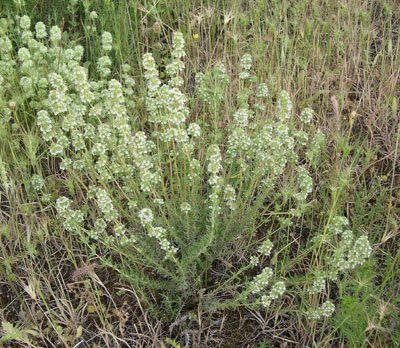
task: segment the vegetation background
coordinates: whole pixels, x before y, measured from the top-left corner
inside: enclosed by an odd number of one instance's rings
[[[142,57],[145,52],[152,52],[158,64],[165,65],[171,49],[171,33],[178,30],[183,33],[186,43],[185,93],[194,98],[194,73],[208,69],[222,59],[235,79],[243,53],[252,54],[255,73],[259,79],[267,82],[273,93],[282,89],[288,91],[297,112],[308,105],[315,110],[316,124],[327,136],[325,152],[318,167],[318,198],[309,217],[309,226],[320,226],[321,220],[335,210],[346,216],[358,230],[366,232],[373,246],[373,256],[352,278],[342,282],[334,293],[340,301],[333,316],[325,321],[314,323],[303,320],[300,311],[301,303],[290,303],[291,298],[286,299],[287,306],[266,314],[262,310],[239,308],[226,310],[208,311],[199,306],[178,314],[172,322],[150,316],[137,295],[115,270],[105,267],[71,236],[50,236],[53,214],[23,188],[31,181],[32,160],[50,172],[56,172],[55,166],[37,135],[38,129],[26,129],[17,123],[0,129],[0,158],[7,174],[17,185],[11,196],[4,188],[4,176],[0,184],[0,314],[3,336],[0,347],[329,347],[398,347],[400,343],[400,257],[399,222],[400,200],[399,141],[400,5],[397,1],[375,0],[331,1],[327,0],[169,1],[118,0],[90,1],[37,0],[15,1],[0,0],[0,18],[9,18],[28,14],[32,20],[63,27],[64,33],[85,48],[84,61],[94,64],[99,55],[102,31],[109,31],[113,37],[113,66],[116,75],[124,62],[132,65],[137,91],[144,91]],[[235,95],[234,80],[226,102],[226,110],[231,110]],[[332,185],[342,188],[334,200],[329,193]],[[98,13],[96,24],[90,16],[91,10]],[[298,267],[308,267],[306,260]]]

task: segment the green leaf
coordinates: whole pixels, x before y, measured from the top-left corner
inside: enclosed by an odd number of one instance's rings
[[[179,344],[174,340],[170,338],[166,338],[165,341],[165,342],[170,344],[174,347],[177,348],[181,348],[180,344]]]

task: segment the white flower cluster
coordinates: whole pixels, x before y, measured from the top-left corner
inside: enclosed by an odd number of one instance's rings
[[[97,203],[100,209],[104,215],[105,220],[109,222],[111,221],[115,221],[118,217],[119,215],[116,209],[115,209],[111,199],[106,190],[100,187],[97,191],[96,195],[97,199]]]
[[[353,244],[353,232],[347,228],[349,225],[349,221],[346,217],[340,216],[334,216],[330,221],[326,229],[320,236],[313,238],[315,243],[320,246],[325,243],[329,249],[331,246],[333,250],[327,250],[328,255],[324,261],[324,271],[318,271],[314,280],[308,291],[310,295],[322,293],[325,289],[327,280],[336,281],[339,274],[354,269],[356,266],[361,265],[371,256],[372,248],[366,236],[360,236]],[[318,319],[330,316],[334,311],[334,305],[328,301],[317,309],[311,309],[306,313],[310,319]]]
[[[278,99],[278,104],[277,115],[279,120],[286,121],[290,118],[292,110],[292,103],[289,95],[287,91],[286,93],[284,90],[280,92]]]
[[[153,218],[154,220],[153,214],[150,208],[144,208],[138,212],[138,216],[141,224],[148,232],[150,237],[156,238],[159,241],[161,249],[166,253],[165,257],[170,258],[174,256],[178,250],[178,249],[169,242],[166,229],[162,227],[158,226],[152,226]]]
[[[267,287],[273,275],[272,268],[267,267],[258,275],[257,275],[249,285],[248,289],[251,293],[256,294],[262,291],[266,287]],[[265,308],[269,307],[272,301],[282,296],[286,290],[286,287],[283,281],[278,281],[272,285],[268,294],[261,295],[261,303]],[[265,256],[269,256],[273,246],[273,243],[267,238],[260,246],[258,250],[260,254]],[[259,256],[252,256],[250,259],[250,266],[252,267],[256,266],[259,262]]]
[[[98,18],[98,15],[96,11],[91,11],[89,14],[90,19],[94,20]]]
[[[90,90],[90,86],[87,80],[87,76],[86,72],[84,68],[78,65],[76,65],[73,71],[72,76],[73,80],[75,84],[75,87],[79,95],[82,102],[82,103],[86,104],[92,102],[94,98],[94,93]]]
[[[44,185],[44,181],[42,177],[36,174],[34,174],[31,179],[31,184],[33,188],[37,191],[40,191],[42,189]]]
[[[209,198],[210,203],[209,207],[212,211],[212,218],[215,222],[215,219],[220,210],[219,201],[219,197],[222,186],[222,178],[218,175],[222,168],[221,161],[222,163],[222,158],[220,150],[218,145],[214,144],[207,149],[206,158],[208,165],[207,170],[211,174],[208,180],[208,182],[212,188]]]
[[[173,44],[173,48],[172,54],[173,58],[181,59],[181,58],[185,57],[186,53],[185,54],[184,46],[185,42],[184,41],[183,34],[180,32],[176,32],[174,33]]]
[[[372,250],[372,248],[367,237],[366,236],[362,236],[358,238],[354,244],[353,248],[349,251],[348,256],[348,268],[350,269],[354,269],[357,265],[361,265],[370,257]]]
[[[268,88],[266,84],[267,83],[261,83],[258,87],[256,95],[256,97],[261,98],[266,98],[268,96],[269,92]]]
[[[158,239],[160,244],[161,249],[166,252],[165,258],[172,258],[177,253],[178,249],[170,243],[168,239],[167,238],[167,231],[162,227],[150,227],[149,230],[149,236]]]
[[[252,135],[250,151],[247,151],[247,161],[254,163],[253,169],[257,174],[267,178],[266,182],[270,184],[273,178],[279,176],[283,171],[291,154],[293,154],[294,142],[294,138],[289,133],[289,126],[283,121],[274,122],[270,119],[266,119],[260,130],[259,126]]]
[[[228,156],[228,163],[231,164],[238,156],[241,160],[240,166],[243,171],[247,171],[247,164],[244,163],[250,161],[253,154],[252,150],[253,142],[249,128],[249,121],[254,117],[254,112],[249,109],[249,105],[247,104],[237,110],[233,115],[233,126],[228,138],[228,148],[227,152]]]
[[[84,218],[83,213],[79,210],[75,210],[71,209],[71,204],[72,204],[71,200],[66,197],[60,197],[56,202],[56,207],[58,215],[63,221],[63,225],[68,232],[72,232],[77,233],[80,231]]]
[[[138,214],[138,216],[143,227],[146,227],[152,224],[153,220],[153,214],[151,210],[152,209],[147,208],[141,209]]]
[[[148,110],[150,114],[149,117],[149,122],[158,123],[162,125],[166,125],[170,124],[176,126],[184,124],[186,117],[189,113],[189,111],[186,105],[187,101],[187,98],[178,88],[169,86],[164,84],[157,91],[157,95],[154,99],[149,98],[147,101]]]
[[[227,76],[225,65],[221,62],[217,62],[212,70],[208,70],[205,74],[200,72],[195,75],[196,87],[197,92],[200,100],[201,100],[212,109],[213,112],[217,112],[220,105],[225,101],[225,96],[226,88],[230,80],[228,74]]]
[[[330,233],[338,235],[338,234],[342,233],[343,229],[343,227],[345,227],[349,226],[349,222],[347,218],[343,216],[336,216],[332,218],[328,226],[328,230]]]
[[[161,82],[159,79],[159,74],[153,57],[151,53],[147,53],[143,55],[142,63],[145,70],[145,74],[144,75],[147,81],[148,96],[150,97],[154,97],[155,96],[158,89],[161,84]]]
[[[350,230],[346,230],[342,233],[341,238],[339,245],[339,248],[346,249],[350,249],[354,239],[353,232]]]
[[[119,238],[122,242],[123,240],[123,244],[126,244],[127,242],[126,236],[125,238],[127,232],[124,225],[118,222],[117,222],[114,227],[114,233],[115,237]],[[135,238],[132,238],[132,241],[135,241]]]
[[[315,133],[310,145],[310,149],[306,152],[307,158],[312,162],[316,161],[322,152],[323,152],[325,144],[325,136],[322,131],[319,128],[316,133]]]
[[[103,219],[101,218],[97,218],[94,223],[94,229],[90,231],[89,232],[89,237],[95,240],[97,240],[101,235],[105,235],[106,230],[107,226],[107,222]]]
[[[129,64],[124,64],[121,66],[122,74],[122,78],[125,86],[124,91],[125,95],[131,97],[132,97],[134,93],[133,88],[136,84],[135,80],[131,77],[130,73],[131,67]],[[127,101],[127,106],[132,107],[136,106],[135,105],[133,98],[129,98]]]
[[[330,268],[328,276],[331,280],[336,280],[339,272],[344,272],[355,268],[356,266],[361,265],[369,258],[372,251],[372,248],[366,236],[360,236],[353,244],[353,232],[347,229],[343,231],[343,229],[349,225],[348,219],[341,216],[337,216],[332,219],[328,227],[328,231],[335,235],[340,235],[340,241],[337,247],[333,252],[332,256],[327,258],[327,263]]]
[[[256,97],[262,99],[264,99],[269,96],[268,95],[269,93],[268,88],[266,83],[260,83],[257,88]],[[265,110],[265,106],[259,103],[255,103],[254,106],[255,109],[261,112]]]
[[[319,308],[312,310],[307,311],[307,315],[310,320],[314,319],[315,320],[320,319],[323,317],[328,318],[326,317],[330,317],[333,314],[335,310],[335,306],[332,302],[328,301],[324,302]]]
[[[110,58],[105,55],[98,60],[98,68],[102,77],[97,81],[88,81],[87,72],[80,62],[84,51],[82,46],[73,44],[66,38],[60,51],[61,29],[55,25],[49,32],[41,21],[35,24],[36,36],[28,31],[30,23],[29,17],[22,17],[17,19],[24,31],[21,35],[25,47],[17,48],[18,55],[11,55],[13,48],[11,40],[7,36],[0,37],[0,80],[4,81],[6,95],[13,94],[13,81],[3,76],[20,76],[19,85],[24,91],[22,96],[37,113],[37,124],[41,131],[43,140],[50,142],[49,151],[52,156],[61,157],[60,169],[67,170],[87,171],[95,161],[94,166],[104,184],[109,182],[114,174],[119,178],[136,176],[139,168],[148,170],[143,175],[142,189],[149,189],[149,182],[156,183],[160,175],[147,172],[153,166],[151,157],[147,152],[151,150],[150,141],[146,143],[146,150],[140,154],[134,151],[132,143],[132,131],[127,122],[128,118],[123,94],[127,89],[122,87],[118,81],[107,82],[104,75],[108,75],[111,64]],[[88,235],[98,238],[100,232],[111,232],[122,241],[133,241],[125,236],[126,227],[117,221],[119,214],[110,197],[112,191],[96,188],[91,199],[97,198],[98,208],[104,219],[108,221],[110,229],[102,228],[100,222]],[[77,230],[80,219],[80,212],[69,209],[65,214],[65,228]],[[112,45],[112,36],[106,33],[103,37],[104,50],[110,50]],[[10,114],[13,103],[4,103],[11,106],[7,108],[0,104],[0,113]],[[126,75],[122,79],[130,89],[134,84],[133,79]],[[32,178],[32,186],[39,190],[40,181],[36,176]],[[125,64],[121,68],[125,75],[129,72],[129,66]],[[102,233],[102,238],[112,241],[113,237]],[[118,156],[110,156],[117,149]],[[45,40],[50,37],[51,45]],[[198,129],[193,128],[198,134]]]
[[[234,122],[234,124],[238,127],[242,128],[246,128],[248,126],[249,120],[250,119],[253,117],[253,111],[248,109],[249,108],[241,108],[235,112],[233,116]]]
[[[50,145],[49,151],[52,156],[57,156],[63,153],[64,151],[64,149],[68,148],[70,143],[68,138],[60,131],[55,135],[56,141]]]
[[[261,298],[261,302],[264,307],[267,308],[269,307],[272,301],[282,297],[286,290],[286,287],[284,282],[283,281],[279,281],[272,285],[272,286],[268,295],[263,295]]]
[[[42,110],[38,112],[37,116],[38,116],[37,120],[37,124],[38,124],[42,133],[42,136],[44,140],[48,141],[52,139],[55,135],[56,134],[54,130],[53,129],[53,125],[52,121],[49,116],[48,112],[44,110]]]
[[[239,78],[244,80],[245,79],[249,78],[250,76],[249,70],[251,69],[252,63],[252,58],[250,54],[247,53],[243,55],[241,59],[241,66],[243,70],[239,75]]]
[[[138,131],[130,140],[130,152],[133,157],[133,162],[138,169],[141,181],[140,182],[140,187],[143,192],[150,192],[152,187],[153,187],[159,183],[161,179],[160,174],[157,172],[151,171],[154,165],[153,166],[152,160],[149,154],[149,143],[144,132]]]
[[[297,132],[296,130],[294,134],[297,139],[298,143],[303,146],[304,146],[308,143],[308,139],[309,139],[308,135],[305,131],[299,130]]]
[[[312,192],[312,179],[309,174],[307,170],[304,166],[300,166],[296,168],[296,169],[298,176],[298,183],[300,190],[300,192],[294,194],[294,198],[300,201],[304,202],[309,194]]]
[[[208,83],[209,79],[207,79],[205,74],[201,72],[197,72],[199,73],[196,73],[195,78],[196,88],[199,95],[199,98],[209,105],[212,101],[212,97],[208,87],[206,83],[207,81]]]
[[[251,293],[256,294],[263,290],[264,288],[268,286],[270,280],[273,274],[273,272],[271,268],[267,267],[265,268],[264,268],[262,272],[256,276],[250,284],[249,287]]]
[[[300,121],[305,124],[310,123],[312,121],[313,115],[313,110],[310,108],[307,108],[303,109],[300,115]]]
[[[20,18],[20,27],[25,30],[28,30],[29,29],[31,25],[31,21],[29,17],[26,15],[25,15]]]
[[[259,260],[258,256],[254,255],[253,254],[250,258],[250,262],[249,263],[251,267],[254,267],[258,265],[259,261]]]
[[[226,69],[224,64],[220,61],[215,64],[213,71],[213,77],[216,83],[215,87],[217,88],[220,86],[224,86],[228,84],[230,79],[226,72]],[[223,97],[223,89],[221,90],[218,89],[213,92],[218,95],[217,98],[218,101],[222,101]]]
[[[184,63],[183,63],[182,59],[186,54],[184,50],[184,43],[183,34],[180,32],[175,32],[173,40],[173,48],[172,55],[173,59],[171,63],[167,64],[166,69],[167,76],[170,76],[169,86],[175,87],[182,86],[184,80],[178,75],[183,71],[184,67]]]
[[[259,253],[265,256],[269,256],[271,251],[273,247],[273,243],[268,239],[266,239],[260,246],[258,250]]]
[[[98,58],[97,63],[97,70],[103,77],[107,77],[108,76],[111,74],[111,70],[110,67],[112,63],[110,58],[107,56],[102,56]]]
[[[181,211],[185,214],[187,214],[191,211],[191,207],[189,203],[185,202],[183,203],[182,203],[180,207]]]
[[[29,51],[26,47],[21,47],[18,51],[18,57],[21,62],[23,62],[27,61],[31,59],[31,55]]]
[[[68,106],[72,101],[69,95],[66,94],[67,90],[66,86],[62,77],[62,76],[54,72],[49,74],[48,79],[49,77],[50,86],[54,89],[49,92],[48,100],[49,98],[49,106],[54,115],[58,115],[67,111],[68,110]]]
[[[229,164],[240,154],[248,154],[253,144],[251,137],[247,133],[246,129],[239,127],[235,127],[230,134],[228,140],[228,148],[227,153],[229,157]]]
[[[221,153],[219,148],[218,145],[214,144],[209,147],[207,151],[207,158],[208,164],[207,168],[209,173],[211,174],[209,181],[210,185],[215,185],[217,181],[218,177],[218,173],[221,171],[222,167],[221,165],[222,159]]]
[[[200,161],[196,159],[191,159],[189,166],[188,180],[189,179],[194,185],[195,179],[199,179],[200,175],[201,169]]]
[[[30,77],[24,76],[20,79],[20,84],[24,91],[26,96],[31,96],[34,94],[33,83],[32,79]]]
[[[188,127],[188,134],[193,136],[194,137],[200,137],[201,135],[201,127],[196,123],[191,123]]]
[[[225,186],[224,191],[224,199],[231,211],[233,211],[237,208],[235,206],[236,198],[236,194],[235,189],[229,184]]]
[[[102,33],[102,46],[103,50],[107,52],[112,50],[112,34],[106,31]]]
[[[50,30],[50,39],[54,46],[58,45],[58,44],[61,39],[61,31],[59,27],[57,26],[53,26]]]
[[[309,293],[311,294],[315,294],[323,292],[325,289],[326,281],[324,277],[320,274],[318,274],[311,287],[310,289],[309,287]]]
[[[114,118],[112,126],[120,131],[124,135],[128,136],[128,134],[124,134],[125,131],[131,131],[126,129],[127,125],[127,117],[126,113],[125,100],[123,94],[123,90],[122,86],[120,82],[114,79],[111,79],[108,84],[107,99],[104,104],[106,108]]]
[[[189,142],[189,133],[194,137],[199,136],[201,129],[197,124],[192,124],[187,130],[185,126],[186,117],[190,114],[187,105],[187,98],[177,87],[182,85],[183,81],[180,74],[184,67],[182,59],[185,54],[183,49],[184,47],[183,35],[178,32],[174,33],[173,52],[172,51],[173,61],[166,66],[166,71],[170,78],[168,84],[161,84],[158,75],[158,71],[154,59],[150,53],[143,55],[143,66],[145,70],[145,77],[147,81],[147,85],[148,95],[146,100],[146,104],[149,116],[148,121],[161,126],[152,134],[157,138],[163,142],[169,142],[174,141],[178,144],[181,144],[181,149],[185,149],[186,154],[191,152],[193,148],[193,143]]]
[[[4,36],[0,38],[0,46],[2,50],[3,53],[10,53],[13,47],[11,40],[6,36]],[[9,58],[8,56],[7,58]]]
[[[225,99],[225,90],[230,80],[228,74],[227,76],[225,65],[221,62],[217,62],[213,70],[208,70],[205,74],[201,72],[196,73],[195,77],[196,87],[200,100],[204,101],[208,106],[213,107],[214,111],[218,110],[219,106]]]
[[[47,33],[45,24],[42,22],[37,22],[35,26],[36,36],[37,39],[39,40],[43,39],[47,37]]]

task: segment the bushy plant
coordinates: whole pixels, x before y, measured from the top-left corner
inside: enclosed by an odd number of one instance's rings
[[[112,61],[108,54],[112,49],[112,35],[106,32],[102,36],[103,54],[90,74],[82,61],[83,47],[62,39],[61,29],[54,25],[48,32],[43,22],[36,23],[34,32],[30,31],[31,24],[28,16],[18,17],[19,27],[12,29],[6,21],[2,20],[0,46],[1,112],[3,125],[10,121],[18,122],[21,109],[30,109],[32,117],[23,121],[29,127],[38,127],[51,157],[55,159],[60,173],[74,183],[55,193],[47,184],[45,173],[33,173],[31,185],[45,204],[55,207],[59,224],[51,227],[55,233],[62,229],[77,236],[94,254],[105,255],[104,264],[117,270],[141,295],[148,305],[161,300],[158,309],[174,308],[168,314],[170,319],[186,304],[196,304],[207,298],[204,304],[215,309],[240,305],[272,307],[299,278],[303,285],[289,290],[296,295],[299,288],[307,288],[311,307],[306,310],[309,318],[317,319],[331,315],[336,307],[327,297],[326,282],[336,282],[340,275],[353,269],[369,257],[371,250],[367,237],[362,236],[355,240],[346,218],[330,216],[323,231],[314,238],[313,248],[307,251],[312,257],[312,265],[305,276],[291,275],[278,263],[270,263],[272,256],[278,257],[283,245],[274,232],[271,215],[279,215],[281,223],[290,226],[292,221],[306,213],[313,188],[312,174],[324,145],[324,134],[312,126],[313,111],[308,108],[301,111],[299,120],[295,119],[289,94],[279,90],[274,103],[266,83],[258,83],[256,77],[251,75],[252,57],[247,54],[241,60],[242,69],[237,76],[239,87],[233,110],[227,116],[221,111],[230,81],[223,62],[217,63],[212,71],[196,74],[196,93],[194,99],[203,112],[195,116],[189,106],[182,75],[185,54],[183,34],[174,32],[172,56],[165,68],[165,80],[160,79],[159,69],[151,53],[145,53],[142,61],[146,88],[144,109],[138,105],[130,66],[122,65],[118,76],[111,74]],[[219,261],[243,255],[247,261],[236,267]],[[229,288],[233,297],[217,300],[217,294]],[[23,45],[17,46],[12,39],[18,35]],[[277,202],[281,208],[271,214]],[[210,272],[214,267],[222,267],[216,272]],[[235,250],[235,245],[242,245],[241,250]],[[285,212],[280,209],[290,206]]]

